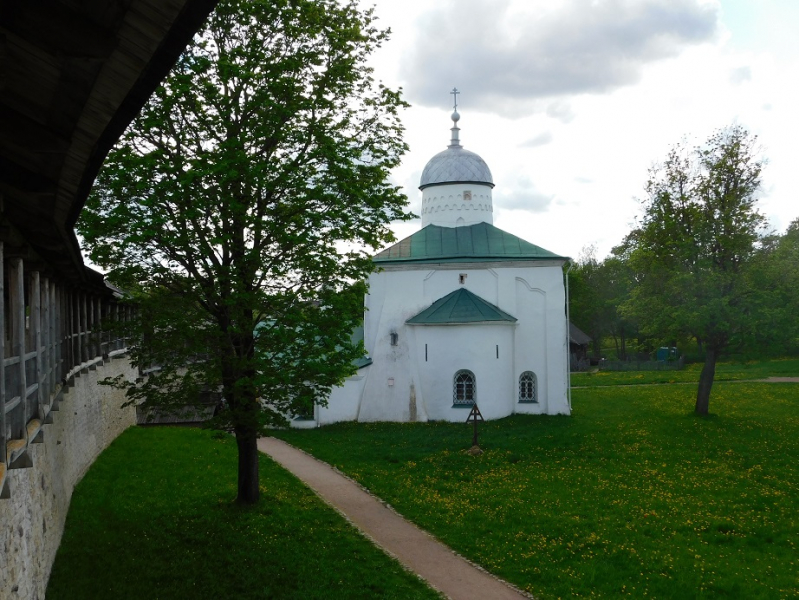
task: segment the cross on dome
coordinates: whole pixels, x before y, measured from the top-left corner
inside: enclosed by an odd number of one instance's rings
[[[453,127],[451,128],[452,134],[451,142],[449,147],[460,147],[459,138],[459,129],[457,125],[460,118],[460,116],[457,110],[457,97],[460,93],[455,86],[450,93],[454,98],[454,111],[451,116],[453,123]]]
[[[495,187],[489,168],[480,156],[463,148],[460,143],[458,123],[460,116],[456,109],[452,115],[453,127],[451,128],[452,136],[451,141],[447,149],[430,159],[422,172],[419,188],[423,191],[428,188],[436,186],[452,184],[468,184],[467,191],[471,192],[474,185],[487,186],[489,189]],[[461,92],[454,87],[450,93],[454,99],[454,108],[458,107],[458,96]]]

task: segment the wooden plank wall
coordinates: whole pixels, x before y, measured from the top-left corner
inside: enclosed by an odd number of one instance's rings
[[[112,355],[124,351],[127,341],[105,325],[113,321],[123,321],[131,318],[130,307],[123,306],[110,298],[66,288],[33,268],[27,271],[24,258],[4,256],[4,244],[0,242],[0,381],[0,499],[9,497],[10,491],[7,480],[8,470],[33,466],[28,451],[29,444],[41,442],[65,392],[77,376],[100,365]]]

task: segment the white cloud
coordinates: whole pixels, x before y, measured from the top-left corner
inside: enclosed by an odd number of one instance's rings
[[[545,131],[537,135],[520,144],[520,147],[537,147],[549,144],[553,141],[553,134],[549,131]]]
[[[647,63],[679,55],[684,48],[714,39],[717,32],[718,14],[717,5],[696,0],[564,0],[554,8],[551,2],[536,1],[531,9],[520,11],[508,0],[446,0],[419,18],[417,38],[401,67],[410,101],[429,106],[441,106],[444,100],[442,87],[455,85],[464,91],[463,102],[466,106],[506,116],[519,116],[541,110],[534,100],[584,93],[604,93],[638,82]]]
[[[729,80],[733,84],[740,84],[747,81],[750,81],[752,78],[751,68],[748,66],[744,66],[735,68],[730,71]]]
[[[547,105],[546,114],[550,117],[558,120],[564,123],[569,123],[574,119],[575,115],[570,104],[564,100],[560,100]]]
[[[495,211],[501,212],[507,210],[522,210],[534,213],[546,212],[556,195],[543,193],[537,189],[529,177],[522,175],[517,175],[514,180],[506,181],[502,188],[495,188],[493,195]]]

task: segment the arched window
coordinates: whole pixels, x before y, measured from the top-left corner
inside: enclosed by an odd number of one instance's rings
[[[455,405],[471,405],[475,403],[476,399],[476,387],[475,376],[470,370],[461,370],[456,373],[454,378],[453,401]]]
[[[526,371],[521,374],[519,381],[519,402],[532,403],[537,403],[537,379],[535,374],[530,371]]]

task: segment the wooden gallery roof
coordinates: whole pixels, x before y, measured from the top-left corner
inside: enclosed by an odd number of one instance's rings
[[[7,256],[22,254],[28,261],[40,260],[42,270],[73,285],[102,291],[102,275],[85,267],[73,228],[106,154],[177,59],[218,0],[3,0],[0,4],[0,197],[4,211],[0,234]]]

